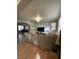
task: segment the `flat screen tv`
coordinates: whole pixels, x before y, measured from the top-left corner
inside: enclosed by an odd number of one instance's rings
[[[44,32],[44,27],[39,27],[38,26],[37,31],[42,32]]]

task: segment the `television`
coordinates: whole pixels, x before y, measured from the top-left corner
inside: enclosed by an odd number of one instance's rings
[[[38,26],[37,31],[42,32],[44,32],[44,27],[39,27]]]

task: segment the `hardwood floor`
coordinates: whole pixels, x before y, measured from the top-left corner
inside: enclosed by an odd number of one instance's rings
[[[44,51],[39,49],[35,46],[31,44],[26,42],[22,42],[21,44],[20,42],[17,46],[17,59],[58,59],[57,54],[53,52]]]

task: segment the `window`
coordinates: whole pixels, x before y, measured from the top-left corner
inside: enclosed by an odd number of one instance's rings
[[[56,23],[54,22],[55,23],[51,23],[51,30],[54,31],[56,30]]]
[[[22,25],[18,25],[18,29],[19,31],[24,29],[24,26]]]

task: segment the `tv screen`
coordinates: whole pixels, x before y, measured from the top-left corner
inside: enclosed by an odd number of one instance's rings
[[[42,32],[44,32],[44,27],[39,27],[38,26],[37,31]]]

